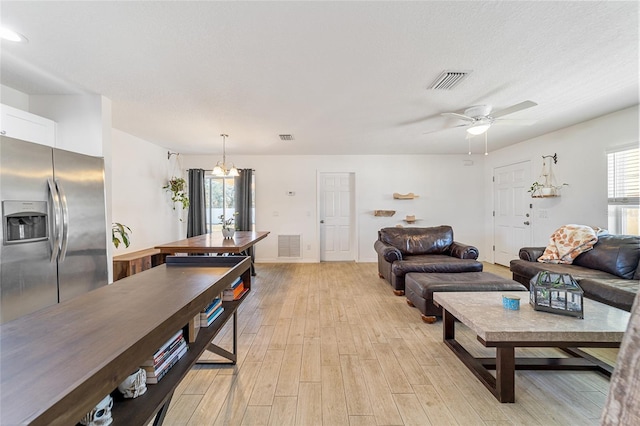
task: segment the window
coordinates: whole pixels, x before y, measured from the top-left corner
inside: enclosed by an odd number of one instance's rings
[[[207,232],[211,232],[216,230],[220,231],[222,227],[220,215],[224,215],[227,219],[233,217],[236,211],[235,200],[235,179],[232,177],[223,177],[213,176],[210,171],[206,171],[204,184],[205,188],[205,201],[206,223]],[[255,175],[253,175],[253,180],[251,186],[252,196],[251,211],[252,230],[255,223]]]
[[[607,153],[608,167],[608,226],[611,233],[619,234],[640,235],[639,229],[640,183],[640,149],[633,148]]]

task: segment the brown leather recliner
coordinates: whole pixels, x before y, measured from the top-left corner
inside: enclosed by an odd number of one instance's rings
[[[421,228],[415,227],[407,228],[389,227],[378,230],[378,240],[373,244],[378,256],[378,266],[379,276],[387,280],[392,286],[396,295],[403,295],[405,287],[405,274],[409,272],[442,273],[479,272],[483,269],[482,264],[476,260],[478,256],[478,251],[476,247],[459,243],[453,240],[453,231],[451,226],[444,226]]]

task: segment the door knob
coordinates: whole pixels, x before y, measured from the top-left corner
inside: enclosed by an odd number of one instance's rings
[[[324,222],[324,220],[321,220],[320,223],[323,224]]]
[[[530,222],[529,221],[525,221],[524,224],[526,225],[530,225]]]

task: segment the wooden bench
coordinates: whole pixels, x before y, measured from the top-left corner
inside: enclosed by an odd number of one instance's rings
[[[118,280],[135,274],[151,268],[165,263],[166,254],[161,253],[160,249],[150,248],[115,256],[113,258],[113,280],[114,282]]]

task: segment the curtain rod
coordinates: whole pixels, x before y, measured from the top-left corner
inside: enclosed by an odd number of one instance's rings
[[[210,169],[201,169],[204,170],[206,172],[211,172],[214,170]],[[255,171],[255,169],[250,169],[253,171]],[[189,170],[193,170],[191,169],[186,169]],[[241,170],[243,169],[238,169]]]

